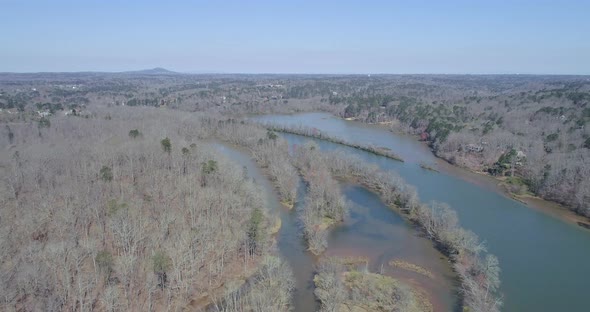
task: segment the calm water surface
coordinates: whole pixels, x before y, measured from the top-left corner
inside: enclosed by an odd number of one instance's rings
[[[505,304],[503,311],[590,311],[587,298],[590,287],[590,232],[519,203],[489,189],[448,174],[427,171],[419,167],[419,163],[436,164],[436,159],[426,147],[411,137],[392,133],[384,129],[342,120],[323,113],[308,113],[292,115],[270,115],[254,117],[257,121],[265,123],[271,122],[283,125],[314,127],[326,133],[351,141],[390,148],[407,162],[403,163],[344,146],[319,140],[320,148],[328,150],[340,149],[359,156],[366,161],[376,164],[386,170],[394,170],[409,183],[417,187],[421,200],[426,202],[434,200],[449,203],[457,212],[463,226],[479,235],[486,243],[490,252],[499,258],[502,271],[501,278]],[[310,139],[299,136],[284,134],[291,144],[302,144]]]
[[[396,212],[391,209],[380,200],[379,196],[359,185],[343,183],[341,188],[349,207],[349,214],[341,225],[336,226],[329,234],[326,255],[344,257],[367,257],[369,264],[369,271],[389,275],[425,291],[437,312],[457,311],[457,297],[454,291],[457,289],[456,278],[446,257],[436,250],[428,239],[420,236],[418,232]],[[432,279],[420,274],[389,266],[389,262],[394,259],[406,261],[424,267],[433,273]]]
[[[262,173],[253,160],[245,153],[236,149],[220,143],[215,143],[214,146],[230,159],[240,165],[245,167],[249,178],[253,180],[262,187],[267,205],[271,209],[271,213],[277,213],[281,219],[281,227],[278,234],[277,241],[277,245],[282,259],[288,262],[294,273],[296,290],[293,295],[294,311],[316,311],[319,307],[319,303],[317,302],[313,293],[313,280],[315,261],[315,257],[307,251],[306,244],[302,238],[298,226],[296,212],[297,206],[293,209],[289,210],[281,204],[272,184]],[[304,186],[301,182],[298,192],[298,205],[303,204],[303,198],[305,194]]]
[[[447,260],[434,248],[429,240],[419,236],[416,230],[394,211],[385,206],[377,195],[357,185],[343,184],[342,191],[352,209],[344,223],[331,230],[329,237],[329,247],[324,255],[343,256],[360,256],[368,258],[371,271],[390,275],[423,290],[427,293],[437,312],[456,310],[455,277]],[[273,186],[247,154],[227,145],[215,143],[214,146],[233,161],[246,168],[248,176],[262,187],[267,204],[271,209],[271,213],[278,213],[283,223],[277,237],[277,244],[281,257],[287,261],[293,270],[296,281],[296,290],[293,297],[295,311],[316,311],[320,306],[313,295],[313,278],[315,265],[318,259],[309,252],[305,242],[301,236],[301,230],[297,217],[297,210],[302,208],[306,191],[304,183],[300,183],[298,191],[298,199],[294,209],[289,210],[280,204]],[[433,280],[419,274],[389,267],[388,262],[394,259],[403,260],[417,264],[431,271],[434,276]]]

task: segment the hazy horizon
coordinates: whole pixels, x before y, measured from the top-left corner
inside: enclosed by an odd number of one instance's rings
[[[119,71],[86,70],[72,71],[0,71],[0,74],[74,74],[78,73],[115,74],[120,74],[145,71],[157,68],[162,68],[175,74],[196,75],[304,75],[349,76],[384,76],[388,75],[395,76],[413,76],[435,76],[439,75],[446,76],[584,76],[590,76],[590,74],[575,74],[547,73],[427,73],[377,73],[353,73],[341,72],[337,73],[325,72],[230,72],[208,71],[179,71],[161,67],[153,68],[141,68]]]
[[[63,1],[17,1],[7,0],[0,14],[0,33],[3,39],[3,47],[0,51],[0,72],[32,73],[43,72],[118,72],[142,70],[158,67],[182,73],[242,74],[461,74],[590,75],[590,20],[585,16],[590,10],[590,3],[583,1],[565,1],[559,4],[548,1],[531,1],[482,3],[470,1],[435,2],[423,1],[404,3],[395,1],[345,2],[316,2],[278,3],[269,1],[212,3],[135,1],[120,3]]]

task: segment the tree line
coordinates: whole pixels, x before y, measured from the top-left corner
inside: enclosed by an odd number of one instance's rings
[[[279,260],[268,260],[273,238],[269,233],[271,222],[258,185],[244,176],[241,169],[210,148],[204,139],[210,130],[199,116],[187,116],[179,112],[142,108],[127,109],[119,108],[111,119],[95,118],[86,119],[54,117],[48,127],[40,128],[33,122],[10,124],[11,137],[4,135],[0,141],[1,167],[0,247],[3,251],[0,256],[0,310],[76,310],[135,311],[178,310],[198,306],[225,295],[224,285],[245,276],[256,276],[254,289],[276,282],[278,273],[280,282],[269,289],[282,294],[283,298],[265,311],[286,310],[291,287],[288,278],[291,270]]]
[[[444,203],[433,202],[429,204],[420,203],[415,188],[409,185],[399,176],[393,172],[380,170],[377,166],[367,164],[356,157],[347,155],[340,151],[334,152],[315,152],[318,162],[327,168],[337,177],[344,179],[351,179],[378,193],[386,204],[403,213],[423,230],[434,242],[437,247],[452,260],[455,272],[459,275],[464,306],[473,311],[499,311],[502,304],[501,295],[499,291],[500,281],[499,275],[500,271],[498,259],[487,252],[485,246],[478,238],[476,234],[461,227],[456,212]],[[311,152],[317,150],[312,145],[305,148]]]

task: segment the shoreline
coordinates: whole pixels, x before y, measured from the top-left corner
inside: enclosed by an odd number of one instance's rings
[[[248,148],[220,140],[220,144],[222,144],[248,155],[249,159],[255,164],[262,175],[270,183],[272,195],[277,197],[279,206],[288,212],[293,210],[295,203],[290,204],[280,200],[280,196],[276,187],[270,180],[270,174],[264,169],[259,167],[257,162],[251,158]],[[392,276],[406,283],[418,292],[422,293],[433,306],[439,306],[437,296],[431,291],[434,284],[430,285],[426,280],[419,283],[414,279],[406,277],[402,274],[395,274],[391,273],[387,276]],[[282,220],[279,216],[280,212],[276,215],[271,212],[271,218],[267,233],[272,237],[272,244],[276,246],[278,243],[278,234],[282,226]],[[338,176],[333,177],[340,183],[352,183],[364,188],[373,193],[382,200],[382,198],[376,190],[358,180],[351,176],[344,177]],[[412,221],[411,222],[399,207],[390,205],[383,202],[384,205],[402,218],[408,227],[419,233],[421,232]],[[436,251],[439,255],[441,261],[447,263],[452,263],[451,259],[441,251],[431,239],[425,238]],[[326,256],[324,252],[316,255],[308,249],[306,252],[310,253],[316,263],[322,258]],[[277,251],[270,253],[275,256],[281,256],[280,252]],[[329,225],[325,231],[331,231],[335,228]],[[247,286],[248,277],[241,279],[246,281],[242,284]],[[434,283],[434,277],[427,277],[430,282]],[[456,273],[452,265],[450,268],[451,272]],[[452,281],[458,281],[458,277],[454,276]],[[314,298],[318,299],[314,294]]]
[[[505,197],[518,202],[530,208],[543,213],[584,230],[590,231],[590,218],[580,214],[557,202],[534,195],[518,195],[510,192],[500,185],[503,181],[495,177],[485,173],[465,167],[453,164],[444,158],[436,155],[427,142],[419,140],[418,135],[404,132],[399,126],[399,123],[394,122],[384,123],[369,123],[363,122],[355,118],[343,118],[329,111],[309,111],[307,112],[290,113],[284,115],[292,115],[308,113],[324,113],[328,114],[334,118],[344,121],[359,124],[363,126],[373,127],[399,135],[407,136],[427,149],[436,160],[434,169],[438,172],[450,175],[485,188]],[[352,144],[350,145],[339,142],[332,142],[347,146],[356,147]],[[318,139],[327,139],[324,137],[318,137]],[[263,116],[267,114],[254,114]],[[426,168],[421,168],[424,170],[430,170]],[[292,133],[301,135],[300,133]]]
[[[516,194],[511,192],[502,185],[505,181],[497,177],[492,176],[486,173],[453,164],[432,152],[437,159],[437,165],[442,164],[441,172],[454,176],[463,180],[483,187],[505,197],[516,201],[532,209],[536,210],[570,224],[575,225],[586,230],[590,230],[590,218],[577,213],[565,206],[557,202],[545,199],[535,195],[526,194],[522,195]]]
[[[333,136],[323,134],[321,131],[316,134],[312,133],[313,129],[299,129],[287,127],[282,127],[274,125],[268,125],[262,124],[267,130],[281,133],[285,133],[298,135],[311,138],[323,140],[337,144],[339,144],[357,149],[394,160],[401,162],[405,162],[402,158],[389,149],[383,147],[368,145],[364,145],[347,141]]]
[[[341,181],[358,185],[375,194],[387,208],[400,216],[405,224],[410,227],[428,241],[429,243],[439,255],[439,259],[450,264],[450,269],[454,276],[450,278],[460,285],[465,285],[460,275],[455,266],[457,261],[450,256],[445,250],[444,245],[443,245],[433,237],[429,237],[424,230],[424,225],[417,221],[411,219],[409,213],[396,204],[388,202],[383,196],[380,189],[374,185],[368,184],[362,180],[359,176],[345,174],[343,175],[336,175],[336,178]],[[458,307],[465,308],[465,302],[462,297],[458,297],[457,300]],[[422,285],[421,289],[429,289],[428,285]],[[460,287],[456,286],[455,291],[460,292]],[[426,279],[432,281],[431,277],[426,276]],[[434,299],[431,293],[429,298]],[[411,261],[407,263],[413,264]],[[417,274],[421,273],[413,272]]]
[[[419,140],[418,135],[407,133],[400,128],[398,123],[394,122],[386,123],[366,123],[354,118],[343,118],[329,111],[323,111],[309,111],[281,114],[279,115],[292,115],[308,113],[324,113],[343,121],[360,124],[364,126],[373,127],[399,135],[407,136],[427,149],[436,160],[436,167],[432,168],[440,173],[444,173],[485,188],[505,197],[517,201],[526,206],[584,230],[590,230],[590,218],[579,214],[557,202],[549,200],[536,196],[525,196],[513,194],[504,188],[500,186],[501,180],[497,178],[476,170],[456,165],[437,155],[430,147],[427,142]],[[253,114],[253,116],[263,116],[268,114]],[[317,139],[326,139],[322,137]],[[333,142],[340,144],[342,142]],[[342,144],[347,146],[352,145]]]
[[[406,133],[399,129],[393,128],[389,125],[375,124],[366,124],[368,125],[383,129],[393,133],[409,136],[416,141],[428,149],[432,155],[436,158],[437,171],[457,177],[465,181],[479,185],[495,192],[507,198],[517,201],[526,206],[583,229],[590,230],[590,218],[579,214],[565,206],[557,202],[545,199],[535,195],[519,195],[511,192],[501,185],[503,180],[486,173],[451,163],[446,159],[437,155],[430,147],[427,142],[419,140],[417,135]],[[471,174],[471,177],[466,176]]]
[[[403,222],[405,226],[427,245],[435,252],[438,258],[434,261],[447,268],[452,275],[448,277],[452,284],[450,290],[454,293],[459,293],[459,287],[454,283],[462,283],[453,265],[453,260],[438,247],[436,242],[425,234],[420,225],[410,219],[408,214],[404,211],[399,206],[386,202],[380,191],[372,185],[363,182],[361,178],[353,175],[342,175],[334,174],[334,178],[340,185],[354,185],[362,188],[376,196],[386,209],[399,216]],[[389,276],[404,282],[422,293],[433,306],[437,308],[432,311],[445,311],[442,308],[439,294],[436,289],[438,280],[444,278],[442,271],[435,271],[436,275],[428,269],[429,275],[425,275],[419,272],[413,271],[406,268],[397,268],[397,273],[395,266],[390,265],[391,261],[406,259],[404,262],[411,265],[421,267],[414,262],[415,259],[397,255],[396,258],[392,258],[387,261],[387,265],[392,271],[384,273],[380,273],[376,271],[371,273]],[[463,303],[460,297],[455,297],[457,306],[463,307]],[[371,258],[365,254],[359,255],[359,257],[366,257],[366,261],[376,260]],[[328,246],[325,253],[335,253]]]

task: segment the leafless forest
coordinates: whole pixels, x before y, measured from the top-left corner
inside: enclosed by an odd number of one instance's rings
[[[225,295],[223,285],[228,281],[242,282],[254,275],[253,286],[242,292],[241,301],[231,303],[265,307],[265,311],[283,310],[289,305],[290,271],[277,257],[271,257],[273,217],[265,207],[259,188],[244,176],[241,169],[207,146],[205,139],[212,133],[197,116],[187,116],[180,112],[143,108],[117,109],[116,117],[88,118],[52,118],[51,125],[40,127],[36,122],[12,123],[12,138],[3,137],[2,161],[1,268],[2,310],[31,311],[39,310],[118,311],[182,310],[187,307],[203,308],[204,303],[220,300]],[[273,287],[260,289],[263,283],[272,283]],[[263,297],[255,294],[262,291]]]
[[[92,115],[96,106],[154,106],[190,111],[205,111],[237,116],[247,113],[325,111],[369,123],[379,123],[394,130],[415,134],[429,143],[435,154],[452,163],[499,177],[510,191],[517,195],[535,195],[558,202],[583,215],[589,215],[587,204],[590,200],[589,168],[590,134],[587,124],[590,120],[590,82],[586,76],[544,76],[508,75],[485,76],[405,75],[350,76],[308,75],[289,76],[273,75],[185,75],[162,71],[111,74],[91,73],[67,74],[0,74],[0,118],[7,122],[42,114],[58,112],[85,116]]]
[[[261,188],[240,167],[210,146],[217,140],[247,152],[274,185],[276,194],[287,210],[294,206],[300,181],[306,185],[305,203],[297,212],[308,249],[319,256],[327,247],[327,233],[347,216],[347,208],[337,183],[341,180],[355,181],[381,196],[382,201],[414,223],[451,260],[461,286],[462,305],[472,311],[500,311],[500,265],[475,234],[460,227],[456,213],[446,203],[420,203],[415,189],[393,173],[385,172],[339,152],[323,152],[312,141],[290,153],[287,140],[265,127],[247,122],[243,117],[252,113],[322,111],[415,134],[430,145],[434,153],[452,163],[499,177],[515,195],[537,195],[561,203],[580,214],[590,216],[590,134],[586,125],[590,119],[590,81],[585,77],[563,76],[373,76],[190,75],[150,72],[142,73],[0,74],[0,311],[180,311],[185,309],[219,311],[291,311],[294,274],[276,250],[277,214],[267,207]],[[314,282],[322,310],[335,311],[350,303],[374,311],[428,311],[419,293],[402,283],[336,259],[321,259]],[[374,303],[365,300],[374,285],[385,285]],[[387,152],[366,145],[360,148],[395,159],[395,151]]]
[[[485,246],[473,232],[461,228],[456,213],[446,204],[434,202],[427,204],[420,203],[415,189],[396,174],[384,172],[375,166],[368,165],[359,159],[346,155],[341,152],[321,152],[313,143],[299,149],[299,154],[304,154],[308,162],[318,164],[327,169],[336,178],[356,181],[379,194],[385,203],[407,215],[407,217],[421,227],[424,231],[453,262],[454,268],[461,278],[465,305],[473,311],[499,311],[502,304],[499,288],[500,281],[499,277],[500,269],[497,257],[486,252]],[[333,271],[335,266],[329,265],[329,271]],[[331,300],[336,300],[337,296],[330,296]],[[344,271],[341,267],[338,271]]]

